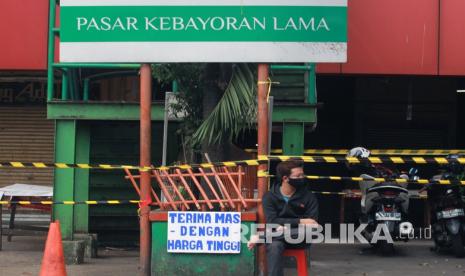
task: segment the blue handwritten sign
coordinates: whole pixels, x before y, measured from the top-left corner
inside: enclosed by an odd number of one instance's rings
[[[168,230],[167,251],[173,253],[203,253],[228,254],[240,253],[241,243],[241,216],[239,212],[168,212]]]

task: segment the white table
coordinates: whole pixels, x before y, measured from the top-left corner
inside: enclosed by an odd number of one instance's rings
[[[53,196],[53,187],[18,183],[1,188],[0,189],[0,200],[16,201],[23,200],[33,201],[48,200]],[[13,234],[13,230],[15,227],[14,223],[16,211],[18,204],[10,204],[10,217],[8,235],[7,239],[10,243]],[[0,206],[0,250],[2,250],[2,238],[3,233],[2,222],[2,206]],[[35,227],[21,227],[22,229],[33,230],[44,230],[46,229]],[[25,207],[20,205],[18,206]]]

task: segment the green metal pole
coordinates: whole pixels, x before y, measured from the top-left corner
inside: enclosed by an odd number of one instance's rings
[[[310,104],[317,104],[316,85],[316,77],[315,66],[313,65],[308,65],[312,68],[307,72],[308,74],[308,97],[307,97],[309,105]]]
[[[89,164],[90,162],[90,127],[88,121],[76,121],[76,138],[75,157],[76,163]],[[74,200],[79,201],[84,201],[89,200],[89,179],[90,171],[87,169],[76,169],[74,176]],[[88,233],[89,229],[89,205],[74,205],[74,231],[80,233]]]
[[[138,69],[140,68],[140,64],[110,64],[90,63],[54,63],[53,66],[59,68],[78,68],[83,67],[92,68],[113,69]]]
[[[68,73],[69,91],[69,95],[70,95],[69,99],[73,100],[77,99],[75,97],[74,77],[74,73],[72,69],[67,69]]]
[[[94,80],[102,79],[113,76],[134,76],[138,75],[138,71],[136,70],[132,70],[128,71],[118,71],[101,73],[89,76],[87,76],[88,79],[93,81]]]
[[[53,29],[54,29],[55,20],[55,16],[56,0],[50,0],[49,5],[49,22],[48,45],[48,52],[47,75],[47,101],[52,101],[54,94],[53,88],[54,90],[54,76],[53,72],[54,52],[55,49],[54,44],[54,38],[55,38]]]
[[[79,88],[78,78],[78,74],[76,69],[72,69],[73,80],[71,84],[73,87],[73,99],[76,100],[80,100],[81,98]]]
[[[283,144],[282,146],[284,155],[288,155],[299,156],[303,155],[304,151],[304,122],[283,122]]]
[[[69,77],[70,95],[71,96],[70,99],[73,100],[79,100],[78,90],[77,81],[77,74],[75,69],[74,68],[70,68],[69,71]]]
[[[172,92],[178,92],[178,83],[175,79],[173,82],[172,80]]]
[[[55,143],[55,162],[64,163],[69,163],[74,164],[76,160],[76,143],[77,121],[73,120],[56,120]],[[55,169],[54,182],[54,201],[73,201],[75,197],[75,169]],[[74,222],[75,224],[74,207],[71,205],[53,205],[53,214],[54,220],[59,220],[60,222],[62,237],[65,240],[72,240],[73,236]]]
[[[69,99],[68,90],[69,85],[68,76],[68,70],[63,70],[62,75],[62,100],[67,100]]]
[[[90,80],[89,78],[85,78],[84,81],[83,95],[83,99],[84,101],[88,101],[89,99],[89,92]]]

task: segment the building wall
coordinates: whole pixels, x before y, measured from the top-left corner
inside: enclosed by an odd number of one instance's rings
[[[381,74],[437,74],[438,50],[438,0],[411,0],[407,1],[397,0],[382,1],[378,0],[357,0],[349,1],[348,14],[348,63],[342,65],[342,73]]]
[[[463,14],[465,10],[465,0],[448,0],[446,1],[441,1],[440,12],[440,32],[439,55],[440,56],[439,63],[439,73],[442,75],[465,75],[465,27],[465,18]]]
[[[323,64],[318,67],[318,73],[369,74],[459,75],[465,75],[465,50],[465,18],[461,15],[465,8],[465,0],[408,0],[350,0],[348,7],[348,62],[344,64]],[[45,70],[47,61],[48,17],[49,0],[15,0],[15,1],[0,1],[0,10],[3,14],[0,18],[0,32],[3,38],[0,44],[0,70]]]
[[[4,0],[0,2],[0,33],[1,37],[0,44],[0,70],[45,70],[47,63],[48,16],[49,0]]]
[[[461,15],[465,9],[465,0],[411,0],[407,1],[397,0],[351,0],[348,6],[348,62],[344,64],[319,65],[318,73],[369,74],[401,74],[424,75],[465,75],[465,50],[465,18]]]
[[[369,74],[460,75],[465,75],[465,50],[465,18],[461,15],[465,7],[465,0],[408,0],[350,0],[348,7],[348,62],[344,64],[323,64],[318,67],[318,73]],[[0,10],[3,14],[0,18],[0,31],[2,38],[0,45],[0,70],[45,70],[47,59],[48,15],[49,0],[15,0],[15,1],[0,1]]]

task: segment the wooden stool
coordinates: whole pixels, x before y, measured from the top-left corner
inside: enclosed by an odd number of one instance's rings
[[[293,257],[296,258],[297,268],[297,275],[300,276],[307,276],[308,274],[307,262],[306,253],[306,249],[287,249],[283,251],[283,256]]]

